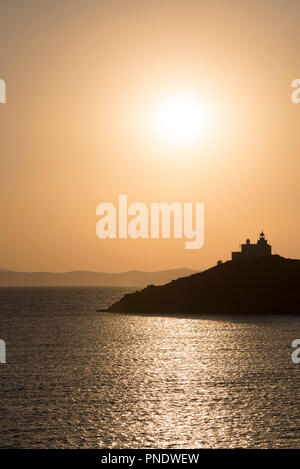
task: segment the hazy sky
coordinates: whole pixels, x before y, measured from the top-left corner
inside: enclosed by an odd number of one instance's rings
[[[0,4],[0,76],[7,84],[7,104],[0,104],[0,155],[1,227],[0,266],[17,270],[38,270],[61,271],[75,269],[118,271],[133,269],[155,270],[179,267],[204,268],[228,258],[248,236],[255,241],[262,227],[276,252],[287,257],[300,257],[299,236],[300,106],[291,102],[291,82],[300,76],[299,46],[300,42],[300,0],[194,0],[135,0],[9,0]],[[116,202],[119,193],[128,194],[129,202],[205,202],[205,245],[198,251],[184,250],[184,240],[101,240],[96,237],[96,207],[101,202]],[[165,97],[178,92],[184,95],[201,97],[207,115],[213,115],[213,125],[194,144],[177,146],[158,138],[151,124],[155,108]]]

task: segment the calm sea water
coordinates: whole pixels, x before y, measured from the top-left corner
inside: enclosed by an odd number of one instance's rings
[[[300,320],[295,318],[251,317],[237,319],[228,317],[196,318],[136,316],[101,313],[96,311],[120,297],[128,289],[106,288],[1,288],[0,293],[0,338],[7,342],[7,364],[0,364],[0,446],[12,448],[201,448],[255,447],[268,448],[300,448],[300,365],[293,364],[291,342],[300,336]]]

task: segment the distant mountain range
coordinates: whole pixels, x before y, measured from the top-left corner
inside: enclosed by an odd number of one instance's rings
[[[254,259],[229,261],[188,277],[180,278],[162,286],[150,286],[140,291],[124,295],[122,299],[110,307],[107,311],[129,313],[174,314],[194,314],[198,315],[217,314],[296,314],[300,315],[300,260],[286,259],[277,255]]]
[[[166,270],[153,272],[135,271],[131,271],[120,273],[112,273],[81,271],[73,271],[61,273],[41,272],[19,272],[8,270],[0,269],[0,286],[91,286],[113,286],[144,287],[150,284],[159,285],[164,284],[180,277],[189,276],[197,271],[185,268],[180,269]]]

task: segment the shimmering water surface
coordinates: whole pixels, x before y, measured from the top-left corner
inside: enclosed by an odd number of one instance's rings
[[[160,448],[225,448],[229,447],[300,448],[300,365],[293,364],[291,342],[300,336],[300,320],[292,317],[235,318],[223,317],[198,318],[135,316],[103,313],[96,311],[120,297],[127,289],[109,288],[1,288],[0,293],[0,338],[7,342],[7,364],[0,364],[0,410],[1,416],[0,447],[31,448]]]

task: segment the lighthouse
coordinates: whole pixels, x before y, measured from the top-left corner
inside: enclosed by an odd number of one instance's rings
[[[241,251],[237,252],[232,252],[232,260],[243,259],[253,259],[261,257],[270,256],[272,253],[272,246],[268,244],[267,240],[263,231],[262,230],[256,244],[252,244],[248,238],[246,241],[246,243],[241,245]]]

